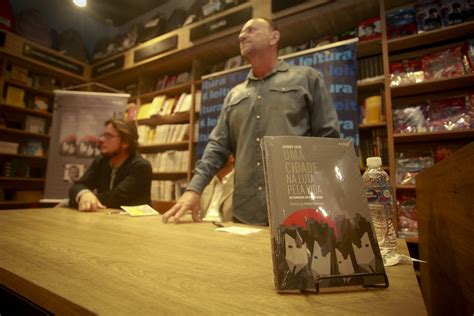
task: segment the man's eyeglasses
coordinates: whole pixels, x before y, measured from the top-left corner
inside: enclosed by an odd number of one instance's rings
[[[104,133],[99,136],[100,139],[109,140],[116,137],[119,137],[119,135],[115,135],[108,133]]]

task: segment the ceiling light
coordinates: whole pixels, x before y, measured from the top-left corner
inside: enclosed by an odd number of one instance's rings
[[[73,2],[76,6],[81,7],[81,8],[86,6],[87,4],[87,0],[73,0]]]

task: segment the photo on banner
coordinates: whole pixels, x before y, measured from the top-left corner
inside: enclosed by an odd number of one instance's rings
[[[48,200],[63,199],[68,197],[68,191],[71,185],[81,177],[87,169],[94,158],[100,154],[99,139],[106,121],[111,118],[123,118],[125,113],[129,94],[55,90],[55,101],[48,158],[44,198]]]
[[[290,64],[310,66],[322,73],[330,93],[339,118],[341,137],[352,140],[357,154],[359,145],[359,133],[358,129],[359,119],[359,112],[357,104],[357,69],[356,46],[355,41],[352,39],[325,46],[281,57]],[[200,159],[203,153],[211,132],[216,125],[226,96],[232,88],[247,79],[250,67],[220,74],[212,74],[203,79],[202,86],[201,109],[199,124],[199,137],[196,152],[196,160]]]

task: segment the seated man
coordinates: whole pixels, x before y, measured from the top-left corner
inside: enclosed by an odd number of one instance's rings
[[[211,221],[224,222],[233,220],[232,203],[234,173],[233,167],[234,165],[234,159],[233,155],[230,155],[225,166],[217,172],[216,176],[214,176],[210,183],[206,186],[201,195],[200,210],[201,208],[201,215],[204,221]]]
[[[91,165],[80,179],[76,181],[69,191],[69,205],[77,208],[81,211],[94,211],[101,208],[119,208],[123,205],[133,205],[150,204],[151,200],[150,195],[152,169],[150,163],[137,152],[138,146],[138,135],[136,127],[133,123],[120,119],[111,119],[106,122],[100,141],[100,149],[101,155],[94,159]],[[91,191],[96,190],[96,195]]]

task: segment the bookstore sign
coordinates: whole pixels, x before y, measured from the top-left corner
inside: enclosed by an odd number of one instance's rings
[[[119,70],[123,68],[125,59],[124,55],[121,55],[121,56],[92,67],[92,77],[97,77],[102,75],[107,74],[116,70]]]
[[[177,48],[178,42],[178,35],[173,36],[144,47],[140,49],[137,49],[134,53],[134,62],[136,63],[160,54],[164,53]]]
[[[358,129],[359,117],[357,102],[356,59],[356,46],[353,40],[348,40],[329,47],[309,50],[283,58],[289,64],[310,66],[322,73],[327,85],[339,118],[341,137],[353,141],[358,153],[359,139],[359,133]],[[199,138],[195,157],[200,160],[212,130],[216,125],[226,96],[232,88],[246,79],[249,69],[245,68],[215,76],[210,76],[202,81],[201,110],[199,124]]]
[[[28,44],[24,44],[23,55],[61,69],[78,75],[82,76],[84,71],[84,67],[82,65],[78,64],[66,59],[55,55],[50,53],[45,50],[34,47]]]
[[[195,41],[208,36],[240,25],[244,23],[248,20],[252,18],[252,8],[250,7],[224,16],[219,18],[214,19],[211,21],[191,29],[190,34],[190,40]]]

